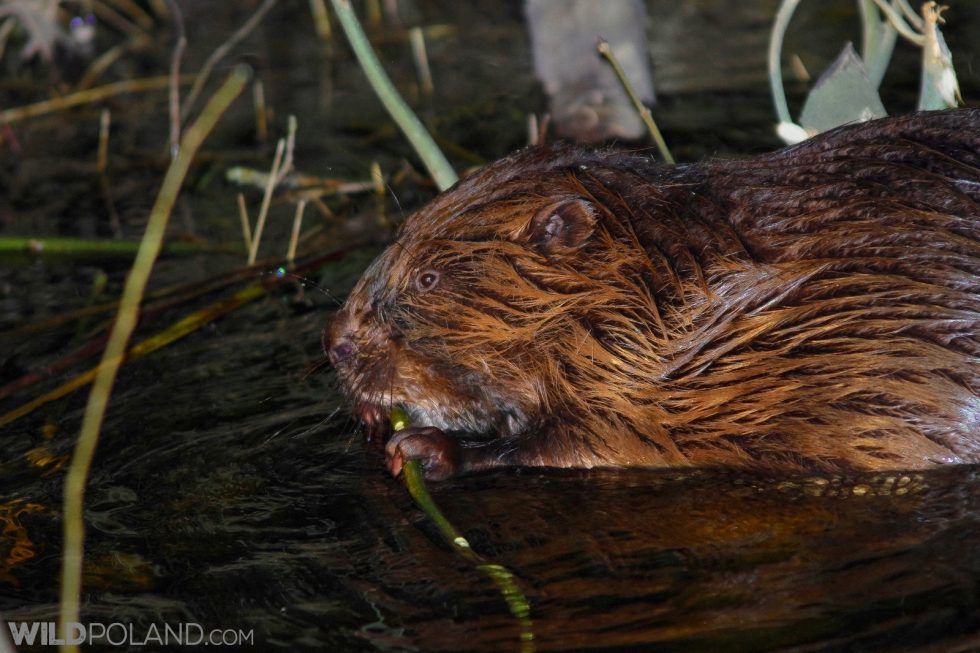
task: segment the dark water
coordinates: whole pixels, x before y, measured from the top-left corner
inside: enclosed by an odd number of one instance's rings
[[[134,624],[134,631],[185,623],[253,633],[248,650],[399,651],[520,651],[520,625],[487,575],[451,550],[399,482],[384,475],[378,452],[366,450],[321,362],[319,331],[375,250],[355,249],[312,279],[323,289],[285,284],[257,302],[121,370],[88,488],[83,622]],[[932,471],[831,478],[768,478],[721,471],[512,471],[432,485],[436,501],[481,555],[509,569],[529,603],[535,647],[544,651],[980,651],[980,468],[962,467]],[[390,171],[408,151],[395,132],[379,131],[382,115],[343,51],[320,60],[302,2],[285,2],[246,49],[270,71],[267,90],[279,114],[300,114],[299,168],[313,174],[361,177],[373,157]],[[439,95],[427,106],[442,135],[484,159],[521,145],[525,112],[544,106],[533,82],[516,4],[430,2],[415,7],[417,21],[455,26],[456,35],[429,43]],[[0,612],[6,621],[54,621],[60,557],[62,468],[78,430],[87,393],[82,390],[0,430]],[[4,165],[5,181],[14,181],[0,206],[3,233],[100,234],[106,218],[97,200],[45,204],[70,179],[86,190],[91,171],[38,173],[62,151],[82,153],[92,146],[92,123],[46,121],[21,135],[23,150]],[[692,159],[712,150],[743,151],[771,146],[769,101],[761,74],[729,75],[732,89],[674,72],[659,89],[667,132]],[[41,263],[0,269],[2,329],[85,304],[96,270],[109,273],[109,293],[119,288],[124,264]],[[161,172],[139,154],[164,142],[159,116],[145,123],[119,116],[129,170],[114,173],[133,190],[125,195],[123,232],[135,238]],[[0,332],[4,382],[82,345],[103,316],[29,335]],[[198,185],[184,197],[199,237],[237,239],[232,187]],[[154,284],[200,279],[241,264],[241,257],[215,256],[163,261]],[[188,4],[189,37],[203,53],[209,17],[228,31],[244,17],[228,4]],[[704,18],[708,35],[717,34],[723,10],[706,2],[689,4],[661,25],[683,26]],[[726,51],[754,50],[763,21],[753,13],[735,19],[746,40]],[[397,79],[414,77],[404,42],[383,49]],[[253,145],[218,156],[230,164],[268,160],[268,146]],[[0,401],[0,414],[56,385],[51,381]],[[180,318],[203,301],[165,310],[142,335]],[[348,215],[376,209],[371,197],[333,206]],[[976,89],[973,54],[965,54],[960,76],[963,87]],[[249,115],[234,114],[218,143],[230,143]],[[406,187],[397,193],[406,208],[432,191]],[[830,12],[818,35],[851,19]],[[271,226],[271,243],[281,242],[288,219]],[[319,241],[319,250],[346,249],[347,243]],[[176,218],[175,234],[186,235],[187,223]],[[732,57],[732,68],[756,70]]]

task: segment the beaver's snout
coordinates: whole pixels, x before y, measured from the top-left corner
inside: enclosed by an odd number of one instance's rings
[[[324,348],[331,363],[335,367],[352,358],[356,351],[354,344],[345,336],[333,337],[329,332],[324,331]]]
[[[356,351],[356,347],[352,341],[349,323],[344,312],[340,312],[327,326],[322,332],[322,341],[323,349],[334,368],[352,358]]]
[[[345,339],[344,340],[340,340],[331,346],[328,352],[328,356],[332,364],[336,366],[353,356],[355,349],[352,343]]]
[[[364,348],[369,348],[372,341],[375,346],[388,339],[375,327],[374,312],[369,308],[349,303],[341,308],[324,330],[322,336],[322,344],[325,352],[332,365],[339,370],[353,365],[359,353],[365,353]]]

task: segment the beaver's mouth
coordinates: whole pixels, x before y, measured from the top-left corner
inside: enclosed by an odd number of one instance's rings
[[[525,429],[527,420],[521,410],[496,405],[489,409],[478,406],[463,406],[456,404],[451,409],[441,405],[429,407],[410,403],[400,403],[400,407],[405,411],[409,418],[409,423],[414,426],[436,427],[445,432],[476,439],[514,435]],[[360,421],[367,441],[372,444],[383,446],[392,434],[392,427],[390,421],[392,405],[360,401],[355,404],[354,413]]]
[[[367,442],[374,445],[382,446],[386,443],[392,432],[390,420],[391,408],[377,404],[357,402],[353,411],[361,423]]]

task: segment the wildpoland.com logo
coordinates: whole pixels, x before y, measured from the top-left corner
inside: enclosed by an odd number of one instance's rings
[[[196,646],[200,645],[221,646],[254,645],[254,632],[250,629],[208,629],[196,623],[167,624],[160,626],[155,624],[141,625],[117,622],[107,624],[98,622],[83,623],[68,622],[60,630],[56,622],[7,622],[14,646],[46,646],[108,644],[114,646],[142,646],[153,645]]]

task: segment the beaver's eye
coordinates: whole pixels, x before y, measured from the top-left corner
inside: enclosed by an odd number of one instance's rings
[[[424,270],[416,277],[416,288],[420,291],[429,291],[435,288],[439,283],[441,276],[440,272],[433,270]]]

